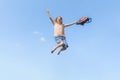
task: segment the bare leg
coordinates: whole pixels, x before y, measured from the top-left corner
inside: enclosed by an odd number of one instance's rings
[[[58,51],[58,56],[61,52],[62,51],[66,50],[67,49],[63,47],[61,47],[63,48]]]
[[[58,51],[58,56],[61,52],[62,51],[63,51],[67,49],[69,47],[64,45],[63,45],[61,49]]]
[[[64,45],[64,42],[62,41],[54,47],[51,52],[52,53],[58,48]]]

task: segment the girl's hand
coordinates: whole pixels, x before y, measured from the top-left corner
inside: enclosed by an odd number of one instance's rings
[[[48,13],[50,13],[48,9],[46,9],[46,13],[50,14]]]

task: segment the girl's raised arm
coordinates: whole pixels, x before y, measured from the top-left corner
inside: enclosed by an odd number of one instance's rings
[[[46,9],[46,13],[47,13],[49,18],[53,25],[54,25],[54,20],[52,18],[48,9]]]

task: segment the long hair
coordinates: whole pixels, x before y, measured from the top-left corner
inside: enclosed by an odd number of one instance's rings
[[[60,18],[61,20],[61,25],[63,22],[63,20],[61,16],[57,16],[55,20],[57,23],[57,19]]]

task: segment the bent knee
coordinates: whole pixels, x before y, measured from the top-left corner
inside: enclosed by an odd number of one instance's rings
[[[61,45],[64,45],[64,42],[62,41],[58,43]]]
[[[65,51],[68,47],[68,45],[65,45],[63,47]]]

